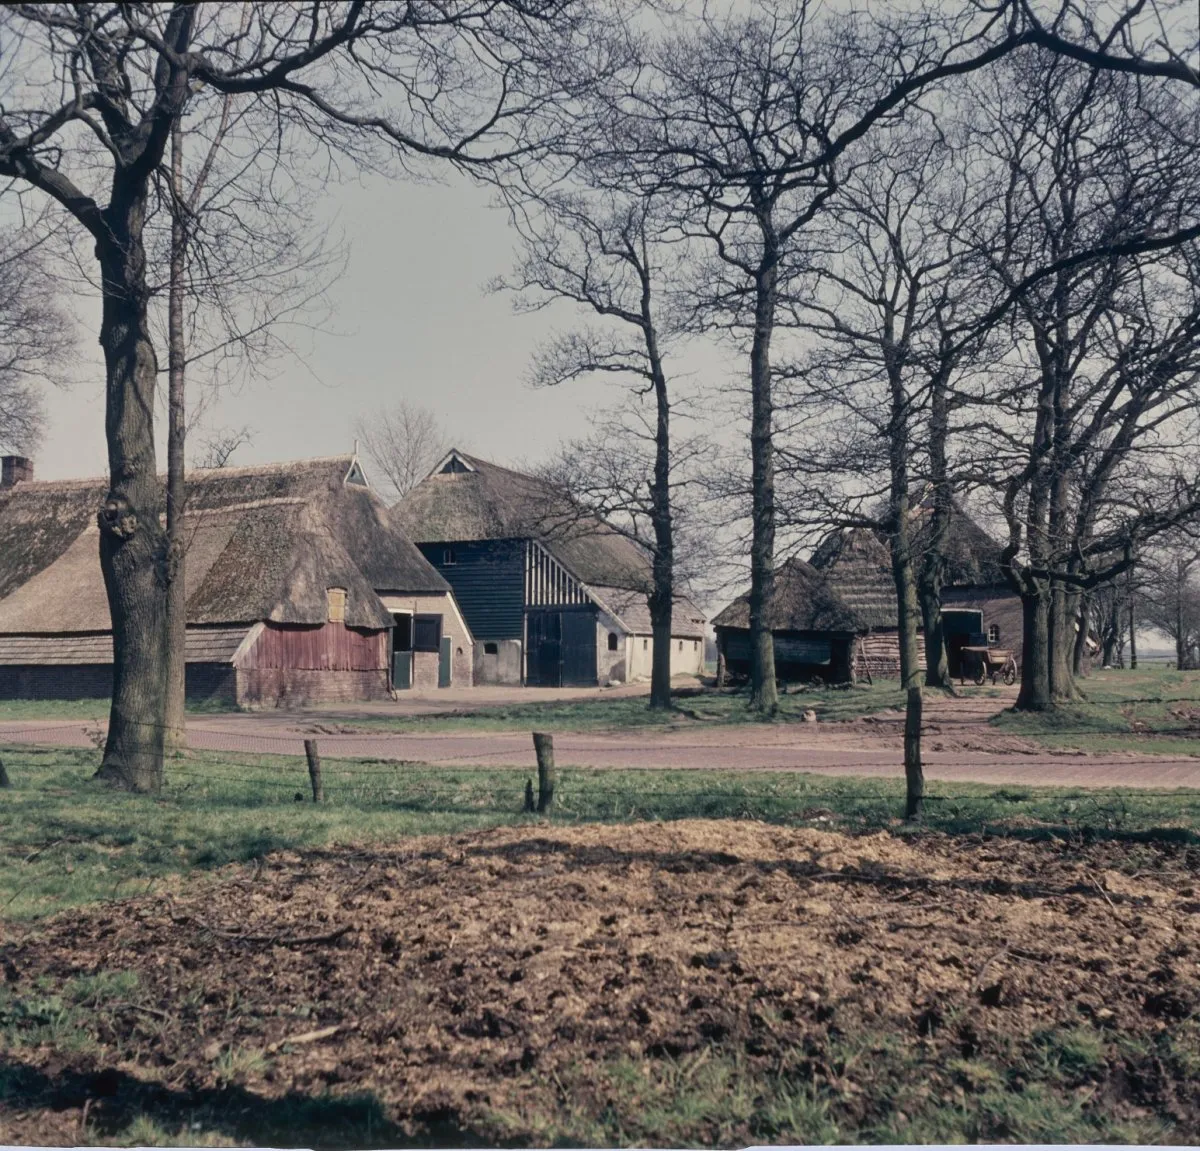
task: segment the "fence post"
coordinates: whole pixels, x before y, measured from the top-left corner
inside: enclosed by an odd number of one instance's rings
[[[2,760],[0,760],[0,789],[7,789],[11,787],[11,782],[5,768]]]
[[[322,802],[324,797],[320,762],[316,740],[305,740],[304,744],[312,790],[313,802]]]
[[[556,777],[552,734],[547,733],[533,732],[533,739],[537,760],[539,785],[537,811],[542,814],[549,810],[553,802]]]
[[[532,779],[527,779],[525,787],[524,800],[524,805],[523,809],[525,813],[533,813],[535,810],[535,800]]]

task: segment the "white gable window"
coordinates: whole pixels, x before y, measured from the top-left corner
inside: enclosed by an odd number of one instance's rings
[[[332,587],[327,589],[327,617],[329,622],[344,623],[346,610],[347,590],[343,588]]]

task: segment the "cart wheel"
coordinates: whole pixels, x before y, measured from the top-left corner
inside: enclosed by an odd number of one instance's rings
[[[1014,663],[1010,662],[1004,669],[1003,678],[1004,685],[1012,686],[1016,681],[1017,675],[1017,671]]]
[[[975,672],[974,679],[974,683],[979,686],[984,685],[987,673],[985,668],[981,663]]]

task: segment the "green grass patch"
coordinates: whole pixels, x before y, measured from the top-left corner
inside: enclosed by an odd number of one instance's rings
[[[1096,752],[1132,751],[1152,755],[1200,755],[1200,672],[1181,672],[1160,667],[1134,670],[1100,670],[1079,681],[1081,699],[1038,713],[1007,710],[994,717],[991,724],[1008,733],[1028,737],[1050,747]]]
[[[890,709],[903,710],[905,698],[895,681],[876,684],[812,687],[796,685],[780,696],[778,706],[769,716],[749,707],[746,691],[694,690],[675,694],[672,710],[650,710],[647,696],[600,697],[563,701],[538,701],[536,689],[529,689],[529,701],[420,715],[341,714],[334,710],[320,712],[321,720],[340,721],[360,729],[421,732],[481,730],[504,730],[589,731],[652,728],[666,729],[711,724],[798,723],[810,709],[823,721],[851,720]]]
[[[88,903],[150,893],[177,876],[255,859],[277,850],[378,842],[520,822],[527,771],[510,768],[448,768],[368,760],[326,760],[323,767],[326,803],[313,805],[303,758],[247,755],[235,762],[216,752],[200,753],[169,763],[166,790],[159,796],[129,795],[92,780],[99,754],[91,750],[0,746],[13,786],[2,794],[7,816],[0,824],[0,918],[30,919]],[[902,830],[903,779],[837,777],[791,772],[652,771],[571,769],[561,770],[552,819],[561,822],[611,822],[738,817],[853,831]],[[1012,788],[931,783],[925,828],[953,833],[987,831],[1001,834],[1194,838],[1200,825],[1200,791]]]
[[[25,721],[53,720],[64,719],[92,721],[98,723],[107,722],[110,710],[110,701],[107,697],[93,699],[55,700],[0,699],[0,720]],[[188,704],[187,714],[222,714],[240,711],[235,705],[220,701]]]

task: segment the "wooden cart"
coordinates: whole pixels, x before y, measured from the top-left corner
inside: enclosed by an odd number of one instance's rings
[[[1008,686],[1016,682],[1018,671],[1014,655],[1011,650],[996,648],[984,645],[970,645],[960,648],[960,679],[970,676],[977,685],[983,685],[989,676],[994,685],[1000,678]]]

